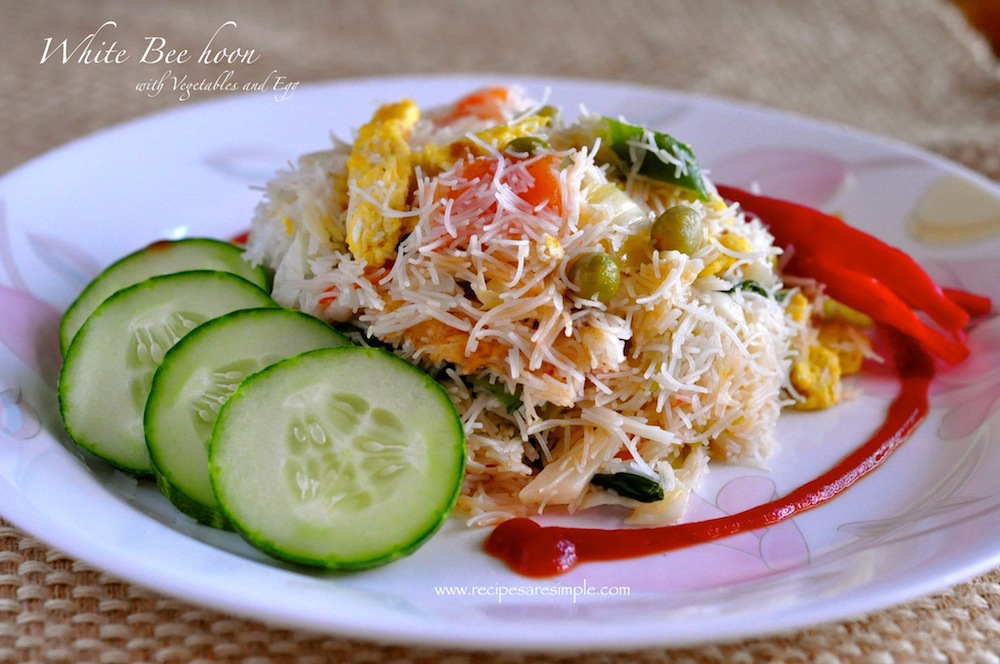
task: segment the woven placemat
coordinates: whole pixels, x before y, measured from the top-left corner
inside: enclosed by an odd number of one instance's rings
[[[187,99],[137,90],[153,71],[134,57],[124,63],[61,61],[58,53],[46,55],[45,46],[68,38],[70,47],[93,31],[139,51],[147,36],[163,37],[165,48],[199,50],[226,21],[237,22],[229,39],[260,54],[256,63],[239,65],[242,80],[262,79],[273,70],[303,83],[346,77],[439,72],[503,72],[627,81],[729,97],[866,129],[930,149],[1000,180],[1000,66],[985,41],[966,24],[960,12],[943,0],[714,0],[502,2],[370,0],[364,3],[247,2],[0,2],[0,173],[59,145],[109,125],[226,92],[198,93]],[[690,649],[565,656],[545,656],[389,646],[277,628],[209,610],[133,585],[67,556],[0,519],[0,662],[413,662],[632,661],[636,662],[865,661],[913,661],[1000,662],[1000,570],[901,606],[785,635]]]

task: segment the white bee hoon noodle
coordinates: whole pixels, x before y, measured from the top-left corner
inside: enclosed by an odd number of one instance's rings
[[[278,301],[355,331],[358,342],[385,345],[433,373],[450,393],[466,425],[468,470],[459,509],[475,524],[488,524],[513,516],[614,504],[627,508],[628,522],[653,525],[676,520],[712,458],[761,465],[772,451],[774,426],[782,408],[795,398],[788,374],[810,326],[788,314],[789,295],[776,270],[778,251],[765,227],[720,200],[707,180],[704,195],[613,166],[591,115],[572,123],[509,90],[489,115],[456,114],[461,105],[430,111],[404,125],[376,117],[365,131],[379,140],[336,142],[329,151],[308,155],[268,183],[248,240],[248,256],[274,270],[274,294]],[[681,204],[696,212],[705,238],[693,251],[658,250],[651,245],[650,224],[665,210]],[[619,284],[608,297],[587,296],[573,280],[574,261],[597,250],[613,257],[619,267]],[[594,477],[625,474],[659,490],[661,499],[644,498],[594,482]],[[374,211],[363,225],[352,225],[351,199],[363,200]],[[366,241],[389,253],[386,261],[371,260],[354,246]],[[530,152],[515,151],[511,140],[526,135],[538,140]],[[401,187],[405,204],[388,203]],[[653,142],[646,158],[664,151]],[[403,163],[406,177],[393,177]]]

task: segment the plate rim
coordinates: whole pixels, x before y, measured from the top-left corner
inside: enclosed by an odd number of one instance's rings
[[[324,634],[369,639],[376,642],[470,649],[487,648],[517,651],[541,650],[571,652],[582,646],[588,650],[620,650],[650,647],[679,647],[721,643],[788,632],[861,613],[896,605],[955,585],[1000,565],[999,550],[994,556],[950,573],[891,593],[874,607],[858,600],[849,611],[822,609],[822,603],[813,611],[777,626],[760,625],[719,635],[695,637],[691,640],[673,639],[665,644],[649,634],[644,640],[611,643],[597,635],[572,644],[547,641],[537,636],[512,643],[500,638],[493,643],[481,641],[483,635],[459,640],[418,633],[392,634],[383,629],[353,625],[332,631],[327,627],[321,628]],[[593,86],[689,99],[697,103],[717,104],[740,111],[760,113],[778,120],[850,134],[884,148],[911,154],[964,177],[985,183],[992,189],[1000,192],[1000,186],[977,171],[917,146],[842,123],[814,118],[760,104],[684,90],[678,90],[641,83],[572,77],[525,76],[517,74],[454,73],[351,77],[303,84],[299,91],[318,95],[345,85],[386,86],[418,85],[422,82],[447,83],[451,85],[503,81],[526,86]],[[147,570],[129,570],[125,572],[91,561],[108,559],[115,555],[113,551],[89,546],[74,542],[49,545],[124,579],[176,598],[275,625],[302,629],[302,624],[293,624],[271,612],[217,600],[208,593],[192,594],[192,587],[182,595],[165,588],[160,576]],[[176,115],[198,115],[208,106],[241,105],[258,93],[238,93],[193,102],[146,114],[91,132],[48,150],[0,175],[0,184],[44,166],[45,162],[78,149],[84,144],[103,141],[111,134],[126,131]],[[5,504],[0,510],[4,518],[30,535],[34,532],[31,525],[11,517]],[[199,546],[212,547],[204,542],[198,542]],[[744,618],[748,626],[754,622]],[[48,537],[38,537],[48,543]]]

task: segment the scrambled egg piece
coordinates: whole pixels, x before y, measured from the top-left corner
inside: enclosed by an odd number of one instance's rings
[[[374,267],[381,266],[393,253],[402,235],[412,229],[404,227],[405,217],[383,213],[387,210],[404,211],[409,192],[413,166],[408,137],[420,114],[419,108],[413,101],[405,100],[398,103],[385,105],[378,109],[370,122],[360,128],[347,163],[348,185],[351,190],[376,191],[376,201],[352,194],[346,214],[347,244],[353,255]]]
[[[495,145],[502,150],[513,139],[535,134],[541,128],[549,124],[550,118],[537,115],[526,117],[514,123],[495,126],[479,132],[474,135],[483,143]]]
[[[840,320],[824,320],[819,323],[819,342],[825,347],[835,352],[838,356],[842,375],[849,375],[859,372],[870,347],[870,341],[862,329],[848,322]]]
[[[745,254],[753,251],[753,247],[747,239],[741,236],[731,233],[725,232],[717,238],[718,244],[736,253],[740,253]],[[728,254],[720,252],[719,256],[706,265],[699,274],[699,277],[703,277],[710,276],[722,273],[734,264],[738,259]]]
[[[793,365],[790,374],[791,383],[802,398],[794,407],[801,410],[823,409],[842,401],[842,377],[856,373],[860,370],[870,348],[870,341],[864,331],[864,319],[852,320],[820,318],[814,321],[817,331],[816,339]],[[802,322],[812,315],[813,304],[802,294],[796,293],[785,308],[788,314],[795,322]],[[824,312],[829,310],[824,300]]]
[[[811,305],[808,299],[800,293],[795,293],[786,306],[786,312],[795,322],[800,323],[804,322],[811,312]]]
[[[565,249],[557,238],[552,236],[547,233],[543,233],[542,242],[536,246],[537,255],[540,260],[546,263],[560,261],[565,257]]]
[[[790,375],[791,383],[803,398],[794,405],[799,410],[812,410],[823,409],[838,403],[842,398],[841,381],[842,373],[839,358],[836,352],[820,344],[815,344],[810,346],[806,355],[793,363]]]

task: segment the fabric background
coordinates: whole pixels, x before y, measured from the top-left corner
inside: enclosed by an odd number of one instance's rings
[[[199,49],[222,22],[236,20],[240,41],[261,53],[258,63],[239,66],[246,79],[277,69],[304,82],[361,76],[453,72],[517,73],[628,81],[743,100],[883,134],[940,153],[1000,181],[1000,62],[955,6],[942,0],[569,0],[482,2],[467,0],[336,2],[81,2],[0,0],[0,174],[68,141],[107,126],[184,103],[169,95],[150,97],[134,90],[148,70],[134,60],[121,64],[41,62],[46,37],[74,44],[109,20],[118,23],[107,35],[131,46],[154,34],[169,39],[168,48]],[[657,650],[611,655],[545,656],[395,647],[278,629],[194,606],[128,583],[70,558],[0,519],[0,662],[432,662],[556,662],[947,661],[1000,662],[1000,570],[901,606],[781,636],[681,650]]]

